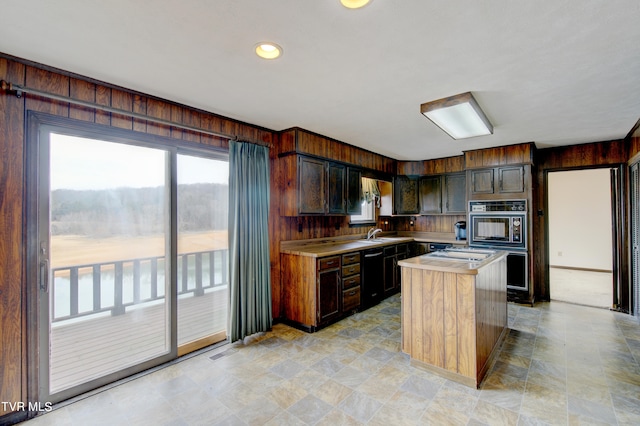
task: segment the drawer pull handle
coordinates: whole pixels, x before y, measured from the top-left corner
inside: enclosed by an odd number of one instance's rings
[[[354,291],[351,292],[347,295],[352,296],[356,294],[356,292]]]

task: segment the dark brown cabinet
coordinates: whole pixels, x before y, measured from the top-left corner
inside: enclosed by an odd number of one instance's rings
[[[524,166],[519,165],[513,166],[504,166],[486,169],[474,169],[469,171],[470,181],[470,195],[487,194],[499,194],[522,193],[525,191],[525,173]]]
[[[347,194],[346,199],[347,203],[346,210],[346,214],[351,215],[360,215],[362,212],[362,172],[359,168],[349,167],[347,169]]]
[[[443,207],[443,213],[452,214],[465,214],[467,209],[466,202],[466,173],[456,173],[454,174],[448,174],[444,176]]]
[[[399,245],[384,247],[384,297],[387,297],[399,291],[401,282],[400,269],[397,262],[400,260],[406,259],[408,255],[408,244],[399,244]]]
[[[326,162],[312,158],[300,157],[298,159],[298,177],[297,175],[299,201],[297,214],[306,215],[324,214],[326,207]]]
[[[420,202],[420,214],[426,215],[429,214],[438,214],[442,213],[442,180],[441,176],[427,176],[425,177],[421,177],[419,182]]]
[[[281,206],[281,215],[286,216],[325,215],[335,215],[340,216],[360,213],[361,183],[361,169],[349,167],[343,164],[300,155],[289,155],[280,159],[283,172]]]
[[[406,176],[396,176],[394,179],[393,196],[394,214],[400,215],[405,214],[419,214],[419,179]]]
[[[346,214],[346,167],[343,165],[329,162],[327,165],[328,185],[327,200],[327,213],[330,215],[342,215]]]
[[[360,308],[360,295],[361,271],[360,252],[342,255],[342,310],[345,314],[356,310]]]
[[[332,256],[334,257],[323,258],[318,260],[317,282],[318,320],[318,324],[325,324],[337,318],[341,313],[341,300],[342,290],[341,285],[340,256]]]
[[[464,214],[466,211],[466,175],[462,172],[442,175],[421,177],[419,182],[420,200],[420,214],[424,215],[443,214]]]

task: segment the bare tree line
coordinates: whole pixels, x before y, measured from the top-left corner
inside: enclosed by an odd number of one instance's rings
[[[162,186],[152,188],[120,188],[100,190],[79,190],[61,189],[52,191],[51,195],[50,218],[52,235],[79,235],[96,238],[116,236],[136,237],[164,233],[169,222],[167,212],[169,192]],[[178,231],[190,232],[227,229],[228,186],[221,184],[192,184],[178,186]]]

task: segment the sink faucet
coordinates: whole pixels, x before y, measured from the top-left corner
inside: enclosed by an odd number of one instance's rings
[[[367,237],[367,239],[370,239],[375,238],[375,235],[380,232],[382,232],[382,229],[378,228],[377,229],[372,227],[368,232]]]

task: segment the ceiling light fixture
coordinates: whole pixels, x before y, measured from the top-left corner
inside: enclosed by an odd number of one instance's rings
[[[493,134],[493,127],[476,101],[471,92],[466,92],[461,94],[438,100],[421,104],[421,113],[448,134],[454,139],[461,139]]]
[[[368,4],[372,0],[340,0],[341,4],[345,7],[351,9],[355,9],[363,7]]]
[[[260,57],[266,59],[275,59],[281,56],[284,50],[278,45],[274,43],[270,42],[260,42],[255,47],[255,53]]]

